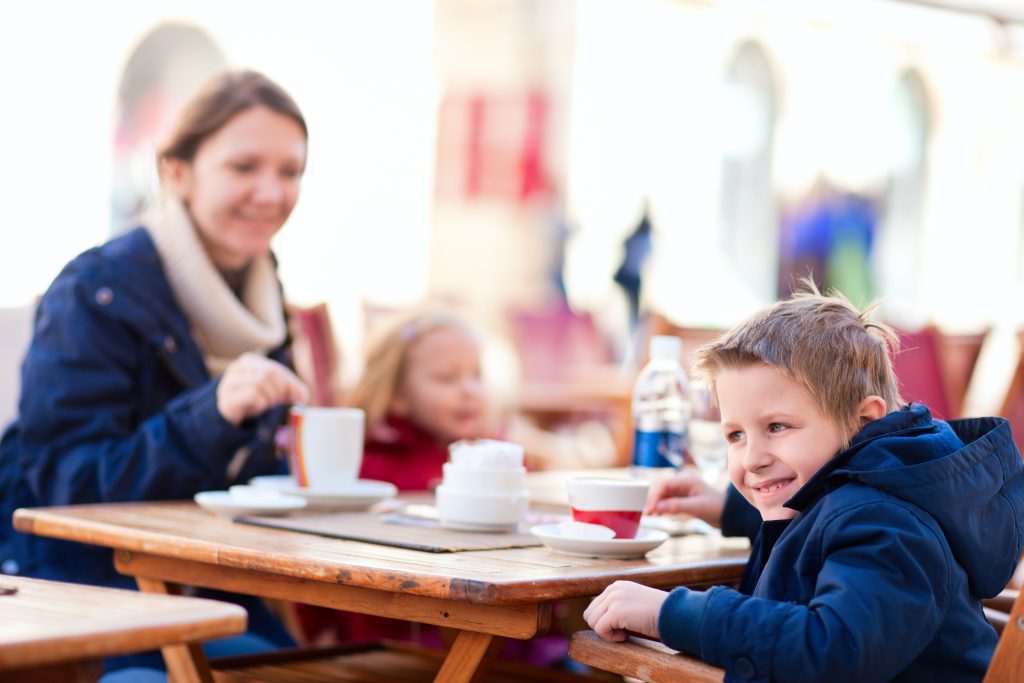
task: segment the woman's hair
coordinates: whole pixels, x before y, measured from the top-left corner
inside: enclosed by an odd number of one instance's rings
[[[848,442],[859,430],[858,407],[864,398],[875,394],[885,401],[887,411],[897,410],[902,404],[891,356],[898,348],[898,338],[890,327],[868,319],[878,303],[860,311],[840,293],[834,292],[829,296],[822,295],[812,282],[804,281],[808,291],[795,293],[790,299],[773,304],[715,340],[697,350],[693,364],[694,373],[709,382],[714,390],[716,378],[722,370],[761,364],[775,368],[807,389],[823,415],[830,419],[842,429]]]
[[[367,355],[364,372],[360,380],[349,395],[346,404],[364,410],[367,430],[371,430],[383,423],[393,399],[404,378],[408,362],[409,351],[416,342],[433,331],[453,328],[469,331],[467,323],[451,313],[430,311],[413,314],[387,329],[372,345]]]
[[[200,91],[185,107],[177,119],[177,126],[166,145],[158,152],[158,160],[176,159],[187,162],[192,162],[200,146],[238,114],[251,108],[262,106],[294,120],[301,127],[304,137],[309,137],[304,117],[295,102],[282,88],[262,74],[252,71],[231,71],[218,76],[204,86]]]

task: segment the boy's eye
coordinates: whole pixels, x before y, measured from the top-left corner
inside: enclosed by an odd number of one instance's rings
[[[775,433],[783,431],[790,426],[783,423],[770,423],[767,430],[771,433]]]
[[[732,443],[737,442],[743,438],[744,434],[742,431],[731,431],[726,434],[726,438],[727,442]]]
[[[252,172],[256,168],[255,164],[245,162],[231,164],[231,168],[236,172],[241,173],[247,173]]]

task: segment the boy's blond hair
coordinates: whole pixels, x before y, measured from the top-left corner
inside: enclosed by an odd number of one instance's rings
[[[824,416],[830,419],[842,429],[847,442],[859,431],[858,406],[866,396],[877,395],[885,401],[887,411],[897,410],[902,404],[891,355],[898,349],[898,337],[890,327],[868,319],[878,304],[859,310],[838,291],[823,296],[812,283],[804,282],[809,291],[795,293],[790,299],[778,302],[750,318],[712,342],[697,350],[693,364],[694,373],[708,382],[714,391],[716,378],[722,370],[762,364],[778,369],[791,379],[806,388]]]
[[[432,331],[455,328],[472,333],[466,322],[452,313],[440,311],[421,311],[409,315],[386,329],[383,335],[373,343],[367,356],[362,376],[345,401],[346,405],[364,410],[367,430],[371,430],[383,423],[393,399],[404,377],[408,360],[409,350],[417,341]]]

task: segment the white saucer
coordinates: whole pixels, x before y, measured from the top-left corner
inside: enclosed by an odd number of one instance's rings
[[[635,539],[619,539],[601,540],[567,537],[560,533],[559,524],[544,524],[532,527],[531,532],[545,545],[559,552],[577,556],[624,559],[641,557],[662,544],[670,536],[663,531],[640,527]]]
[[[275,498],[270,498],[257,502],[240,500],[227,491],[206,491],[195,494],[194,499],[197,504],[204,508],[221,515],[231,517],[250,514],[263,515],[280,515],[305,508],[308,504],[306,500],[297,496],[281,495]]]
[[[302,498],[308,503],[308,509],[325,511],[334,510],[353,510],[364,509],[383,499],[394,497],[398,488],[392,483],[376,480],[360,479],[341,489],[333,490],[299,487],[290,475],[270,475],[257,477],[250,480],[250,485],[258,487],[274,488],[285,494]]]
[[[282,490],[294,488],[297,486],[295,481],[291,475],[285,474],[280,475],[266,475],[254,477],[249,481],[249,485],[264,488],[269,488]]]

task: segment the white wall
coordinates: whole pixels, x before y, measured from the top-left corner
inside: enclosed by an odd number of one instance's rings
[[[419,298],[426,290],[437,88],[433,64],[433,3],[416,0],[321,3],[314,0],[229,2],[100,0],[86,4],[68,0],[45,0],[0,8],[0,145],[6,161],[0,165],[0,196],[4,197],[3,248],[0,252],[0,305],[18,305],[39,296],[66,261],[85,248],[106,240],[108,232],[116,90],[125,61],[139,40],[162,21],[184,21],[198,25],[220,46],[232,66],[259,69],[283,85],[298,100],[310,127],[310,160],[301,198],[291,220],[275,243],[288,296],[299,302],[328,301],[346,347],[357,342],[361,298],[402,304]]]
[[[1023,325],[1020,233],[1024,159],[1024,55],[992,23],[974,16],[879,0],[832,0],[828,2],[729,0],[717,3],[659,0],[578,2],[577,48],[573,86],[569,179],[570,199],[583,229],[574,244],[569,286],[576,300],[596,307],[618,296],[610,277],[621,258],[621,241],[636,222],[642,196],[650,196],[656,229],[655,258],[650,265],[649,304],[685,324],[731,325],[745,312],[774,297],[774,292],[747,291],[738,281],[716,242],[720,158],[723,132],[715,98],[727,58],[746,39],[756,40],[768,54],[780,83],[780,108],[775,151],[777,192],[784,200],[801,196],[819,173],[850,189],[876,189],[884,185],[890,152],[885,119],[891,87],[905,68],[916,68],[928,86],[934,117],[918,297],[900,304],[920,321],[931,320],[950,328]]]

